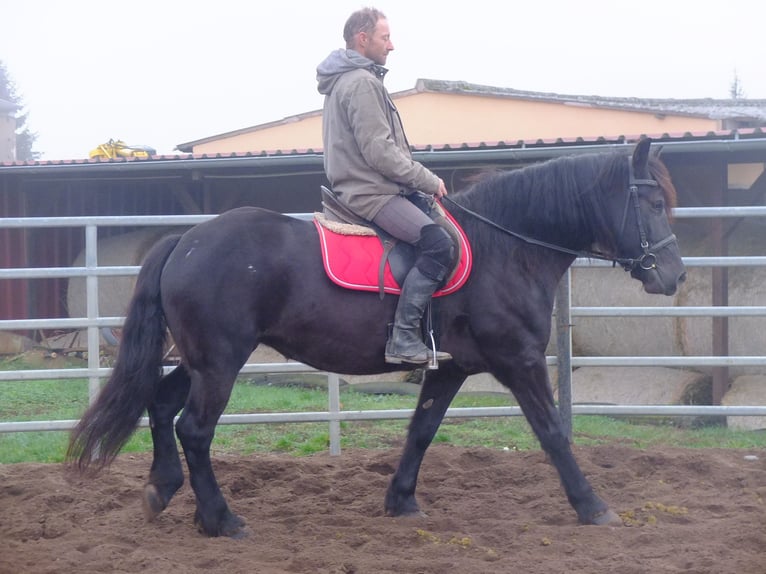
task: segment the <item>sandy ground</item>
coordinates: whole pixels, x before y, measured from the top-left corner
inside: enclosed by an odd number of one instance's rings
[[[71,475],[60,465],[28,464],[0,465],[0,573],[114,573],[118,572],[209,573],[447,573],[666,573],[764,574],[766,563],[766,452],[733,450],[637,449],[621,446],[576,448],[577,458],[597,490],[623,518],[624,526],[598,527],[578,525],[552,469],[541,452],[514,452],[436,445],[428,451],[421,474],[418,498],[427,518],[392,518],[382,515],[383,495],[399,455],[399,450],[347,450],[338,458],[324,454],[303,458],[278,455],[215,458],[218,478],[233,510],[245,518],[251,534],[243,540],[202,538],[193,525],[194,500],[187,482],[166,511],[152,523],[144,522],[139,497],[150,462],[148,455],[121,455],[110,469],[92,479]]]

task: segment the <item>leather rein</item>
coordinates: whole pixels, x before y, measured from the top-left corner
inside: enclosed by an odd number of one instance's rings
[[[644,270],[656,269],[656,252],[677,240],[675,234],[671,234],[663,239],[653,244],[649,244],[643,221],[641,217],[638,193],[639,186],[660,187],[655,179],[638,179],[634,177],[633,167],[630,158],[628,158],[629,170],[628,195],[626,202],[619,234],[623,234],[631,204],[634,206],[639,234],[640,243],[643,253],[639,258],[625,258],[606,255],[598,252],[585,250],[574,250],[527,236],[508,229],[473,211],[457,203],[446,195],[442,198],[471,216],[505,233],[532,245],[536,245],[578,257],[611,261],[614,265],[619,264],[627,272],[639,267]]]

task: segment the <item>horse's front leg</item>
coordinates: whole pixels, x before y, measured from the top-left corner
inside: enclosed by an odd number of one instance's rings
[[[147,520],[151,520],[164,510],[175,493],[182,485],[184,480],[182,467],[173,431],[174,418],[184,405],[189,391],[190,379],[185,366],[181,365],[161,380],[156,396],[148,408],[153,445],[153,460],[148,481],[144,490],[143,508]]]
[[[385,512],[390,516],[412,515],[420,512],[415,496],[415,492],[419,470],[425,453],[442,421],[446,411],[467,376],[450,364],[442,364],[438,371],[428,371],[422,386],[417,406],[410,423],[404,449],[397,469],[391,480],[385,499]]]
[[[507,372],[495,372],[496,378],[512,390],[532,429],[541,443],[542,448],[558,472],[564,490],[581,523],[601,525],[621,522],[619,518],[595,492],[577,464],[571,449],[571,445],[558,410],[555,405],[552,391],[549,383],[544,354],[538,353],[524,361],[523,357],[516,361],[516,367]]]

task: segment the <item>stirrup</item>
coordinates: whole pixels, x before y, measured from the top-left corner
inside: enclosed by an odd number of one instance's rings
[[[432,301],[429,301],[427,305],[426,316],[427,314],[427,331],[430,341],[430,345],[429,354],[431,358],[427,368],[429,370],[438,370],[439,366],[439,361],[445,361],[452,360],[452,357],[449,353],[437,351],[435,338],[434,336],[432,310]]]
[[[428,365],[428,370],[438,370],[439,366],[439,360],[451,360],[453,358],[448,353],[438,352],[436,348],[436,344],[432,329],[429,329],[428,333],[430,338],[431,346],[429,350],[429,354],[431,359]],[[430,321],[430,303],[429,305],[429,323]],[[439,359],[439,354],[441,354],[443,358]]]

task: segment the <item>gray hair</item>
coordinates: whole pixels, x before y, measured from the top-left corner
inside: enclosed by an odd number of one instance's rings
[[[356,11],[349,17],[344,26],[343,35],[347,48],[352,48],[355,36],[361,32],[370,33],[374,30],[378,20],[387,18],[382,12],[372,7],[367,7]]]

